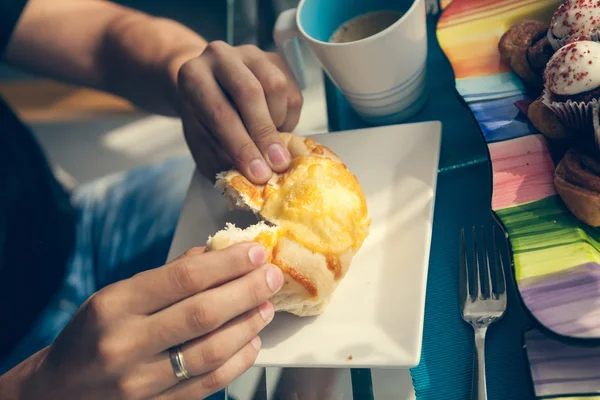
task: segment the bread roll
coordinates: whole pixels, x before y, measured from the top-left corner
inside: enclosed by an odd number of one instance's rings
[[[279,267],[284,274],[284,287],[271,299],[277,311],[284,311],[300,316],[318,315],[323,312],[336,288],[348,271],[353,257],[362,245],[369,232],[370,222],[365,198],[357,179],[331,150],[309,138],[282,133],[281,138],[292,155],[292,161],[289,170],[281,174],[275,173],[266,185],[254,185],[235,169],[217,175],[216,187],[222,190],[231,207],[251,210],[265,221],[243,230],[230,224],[210,238],[207,243],[209,250],[218,250],[243,241],[254,241],[263,244],[269,253],[269,261]]]

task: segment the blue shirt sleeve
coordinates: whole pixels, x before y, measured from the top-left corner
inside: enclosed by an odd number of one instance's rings
[[[17,23],[25,7],[27,0],[0,0],[0,57],[3,56],[5,50]]]

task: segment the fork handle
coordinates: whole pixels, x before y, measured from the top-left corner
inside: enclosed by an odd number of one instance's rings
[[[487,400],[486,376],[485,369],[485,340],[487,329],[487,327],[474,327],[475,336],[474,360],[471,399],[474,400]]]

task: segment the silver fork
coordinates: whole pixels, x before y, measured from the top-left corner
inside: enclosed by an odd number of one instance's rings
[[[440,0],[425,0],[426,11],[428,15],[437,15],[440,11]]]
[[[475,348],[472,391],[471,400],[487,400],[485,368],[485,338],[488,327],[494,322],[502,317],[506,309],[507,302],[506,289],[506,283],[501,252],[497,244],[495,227],[492,233],[492,242],[493,260],[490,264],[490,257],[483,227],[480,236],[481,241],[479,246],[476,228],[472,227],[473,255],[473,273],[475,281],[475,293],[472,293],[469,275],[467,248],[464,229],[461,230],[460,259],[460,289],[461,311],[462,318],[473,327],[475,335]],[[481,274],[480,258],[483,260],[483,274]],[[483,249],[478,252],[478,247]],[[491,278],[494,273],[495,279]]]

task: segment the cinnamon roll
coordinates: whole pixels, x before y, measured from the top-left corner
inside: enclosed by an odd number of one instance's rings
[[[502,37],[499,42],[498,47],[502,58],[509,66],[513,71],[530,89],[538,91],[543,87],[543,72],[546,65],[554,51],[548,40],[547,33],[549,25],[535,20],[525,20],[517,23],[508,30]]]
[[[581,221],[593,227],[600,227],[600,157],[599,153],[591,150],[585,150],[581,148],[573,148],[567,152],[556,168],[554,182],[557,191],[569,210]]]

